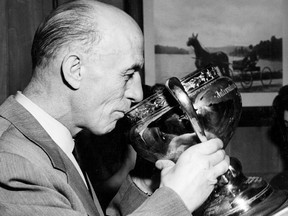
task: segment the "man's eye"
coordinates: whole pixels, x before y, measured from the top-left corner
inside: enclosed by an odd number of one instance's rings
[[[131,77],[132,79],[135,73],[133,72],[134,73],[129,73],[125,74],[125,78],[127,82],[129,79],[130,81]]]

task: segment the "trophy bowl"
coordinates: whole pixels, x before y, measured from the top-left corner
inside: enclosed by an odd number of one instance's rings
[[[189,146],[199,143],[199,137],[197,132],[191,123],[191,119],[187,113],[171,93],[167,87],[158,91],[130,109],[126,116],[129,120],[131,127],[129,135],[129,139],[139,156],[149,161],[154,162],[159,159],[168,159],[176,161],[182,152],[186,150]],[[203,129],[203,132],[207,138],[217,137],[221,139],[226,147],[234,133],[240,118],[242,105],[241,101],[241,97],[236,85],[230,78],[221,76],[218,68],[214,67],[209,67],[204,69],[198,70],[188,75],[180,80],[181,85],[190,103],[195,111],[197,116],[197,120]],[[170,142],[174,137],[185,133],[195,133],[195,141],[188,145],[178,146],[169,146]]]

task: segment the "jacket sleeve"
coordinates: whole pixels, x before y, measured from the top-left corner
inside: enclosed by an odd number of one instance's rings
[[[106,214],[110,216],[122,216],[126,215],[135,216],[159,216],[163,215],[176,216],[191,216],[191,214],[188,210],[179,196],[171,189],[167,187],[162,187],[158,189],[150,196],[147,195],[136,187],[132,180],[129,175],[122,185],[119,191],[114,198],[106,210]]]

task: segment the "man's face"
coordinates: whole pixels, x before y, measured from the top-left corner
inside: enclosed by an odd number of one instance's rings
[[[79,112],[82,119],[79,126],[87,128],[95,134],[103,134],[109,132],[114,129],[117,121],[124,116],[125,112],[129,110],[132,102],[139,102],[143,97],[140,74],[139,72],[143,64],[143,39],[141,33],[132,29],[129,33],[129,30],[115,29],[113,33],[103,39],[97,47],[95,54],[87,58],[84,65],[85,73],[85,78],[81,84],[82,91],[81,98],[79,98],[77,111]]]

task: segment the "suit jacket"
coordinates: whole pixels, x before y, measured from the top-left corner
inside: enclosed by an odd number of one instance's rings
[[[82,215],[99,216],[98,212],[92,198],[75,167],[66,155],[51,138],[33,116],[14,99],[12,95],[0,106],[0,207],[0,215]]]
[[[99,216],[98,211],[81,177],[72,163],[66,155],[51,138],[33,116],[12,97],[11,95],[0,107],[0,216],[13,215],[32,215],[75,216],[82,215]],[[175,192],[168,188],[164,187],[158,190],[149,198],[134,186],[130,178],[127,178],[120,190],[107,211],[109,215],[125,215],[129,214],[134,215],[191,215]]]

